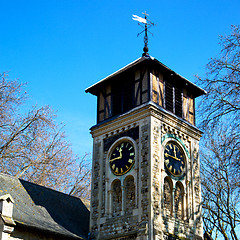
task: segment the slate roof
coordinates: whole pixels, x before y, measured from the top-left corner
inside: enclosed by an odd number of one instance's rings
[[[87,239],[89,228],[89,217],[90,213],[89,211],[79,198],[78,198],[41,186],[4,174],[0,174],[0,196],[7,194],[11,195],[14,201],[13,212],[13,219],[16,223],[16,227],[28,227],[37,231],[60,235],[65,238],[74,239]]]

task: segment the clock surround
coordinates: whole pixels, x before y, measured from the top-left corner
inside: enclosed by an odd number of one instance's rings
[[[186,169],[186,156],[183,150],[180,146],[179,144],[174,141],[168,141],[164,148],[164,165],[167,173],[173,177],[175,178],[179,178],[179,179],[184,177]]]

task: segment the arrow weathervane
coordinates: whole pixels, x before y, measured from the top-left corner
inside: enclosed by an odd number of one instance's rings
[[[146,12],[145,10],[145,13],[143,13],[145,16],[145,18],[140,17],[136,15],[131,15],[133,16],[132,19],[136,21],[138,21],[138,25],[139,25],[145,29],[141,32],[136,35],[138,36],[144,32],[145,32],[144,41],[144,46],[143,51],[145,52],[141,55],[145,56],[148,55],[148,36],[147,34],[148,32],[152,34],[153,35],[148,29],[151,27],[157,25],[155,24],[148,19],[147,20],[147,16],[149,16]],[[144,26],[140,24],[141,23],[145,24],[144,25]]]

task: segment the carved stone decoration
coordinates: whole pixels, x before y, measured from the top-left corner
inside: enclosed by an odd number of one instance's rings
[[[196,148],[194,148],[193,153],[193,157],[195,163],[198,159],[198,156],[199,154]]]
[[[115,141],[122,137],[125,137],[126,136],[131,138],[135,140],[135,141],[139,139],[139,128],[137,125],[137,127],[130,129],[118,134],[111,137],[109,137],[105,139],[104,140],[104,150],[105,152],[108,151],[108,150]]]
[[[106,160],[105,160],[102,163],[102,188],[101,195],[102,193],[102,199],[101,214],[102,218],[105,214],[105,200],[104,202],[106,190],[106,179],[105,181],[106,177],[105,168]],[[106,158],[106,154],[104,154],[104,159],[107,159]]]
[[[193,153],[193,161],[194,181],[195,179],[194,184],[195,182],[194,187],[195,197],[195,201],[197,205],[200,203],[200,172],[199,168],[198,159],[199,155],[197,150],[198,149],[194,148]]]
[[[142,215],[141,217],[142,221],[147,221],[148,219],[148,210],[149,206],[148,195],[149,187],[148,183],[149,179],[149,144],[148,146],[149,140],[149,126],[148,124],[141,126],[141,142],[142,146],[141,153],[142,160],[140,164],[141,170],[141,180],[142,184],[141,189],[141,193],[140,193],[142,197],[141,200],[141,205]]]
[[[181,183],[177,183],[176,185],[175,192],[175,201],[174,199],[175,207],[175,216],[179,219],[183,219],[183,214],[184,216],[183,211],[183,187],[179,184]]]
[[[132,211],[135,207],[136,197],[136,192],[134,180],[133,176],[130,176],[126,178],[125,183],[125,213],[132,213]]]
[[[93,232],[97,227],[97,222],[98,214],[99,200],[98,195],[99,197],[98,191],[99,187],[100,171],[100,164],[98,159],[100,159],[100,151],[101,145],[99,142],[94,144],[94,157],[93,172],[92,191],[92,215],[93,227],[92,225]]]
[[[161,203],[161,196],[160,198],[161,192],[160,193],[161,188],[161,184],[159,180],[160,170],[160,163],[159,158],[160,144],[159,146],[160,138],[160,125],[158,121],[156,121],[154,122],[153,131],[153,157],[152,155],[153,161],[152,166],[153,182],[152,187],[153,185],[153,191],[152,195],[153,203],[153,208],[154,218],[155,224],[158,224],[158,216],[160,215]]]
[[[121,184],[120,180],[115,180],[112,185],[112,204],[113,208],[112,210],[113,216],[119,216],[121,214],[122,208],[122,193]]]

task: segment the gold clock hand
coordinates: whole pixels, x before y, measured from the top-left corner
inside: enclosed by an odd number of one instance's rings
[[[120,157],[121,159],[122,157],[122,148],[119,149]]]
[[[174,145],[173,151],[174,149],[174,154],[175,156],[174,157],[176,158],[176,146]]]
[[[174,156],[170,155],[166,153],[165,152],[165,156],[168,156],[176,160],[181,161],[180,159]]]
[[[109,162],[112,162],[116,160],[121,159],[121,156],[119,156],[119,157],[109,160]]]
[[[109,162],[113,162],[114,161],[122,158],[122,149],[120,148],[119,150],[120,156],[113,159],[109,160]]]

